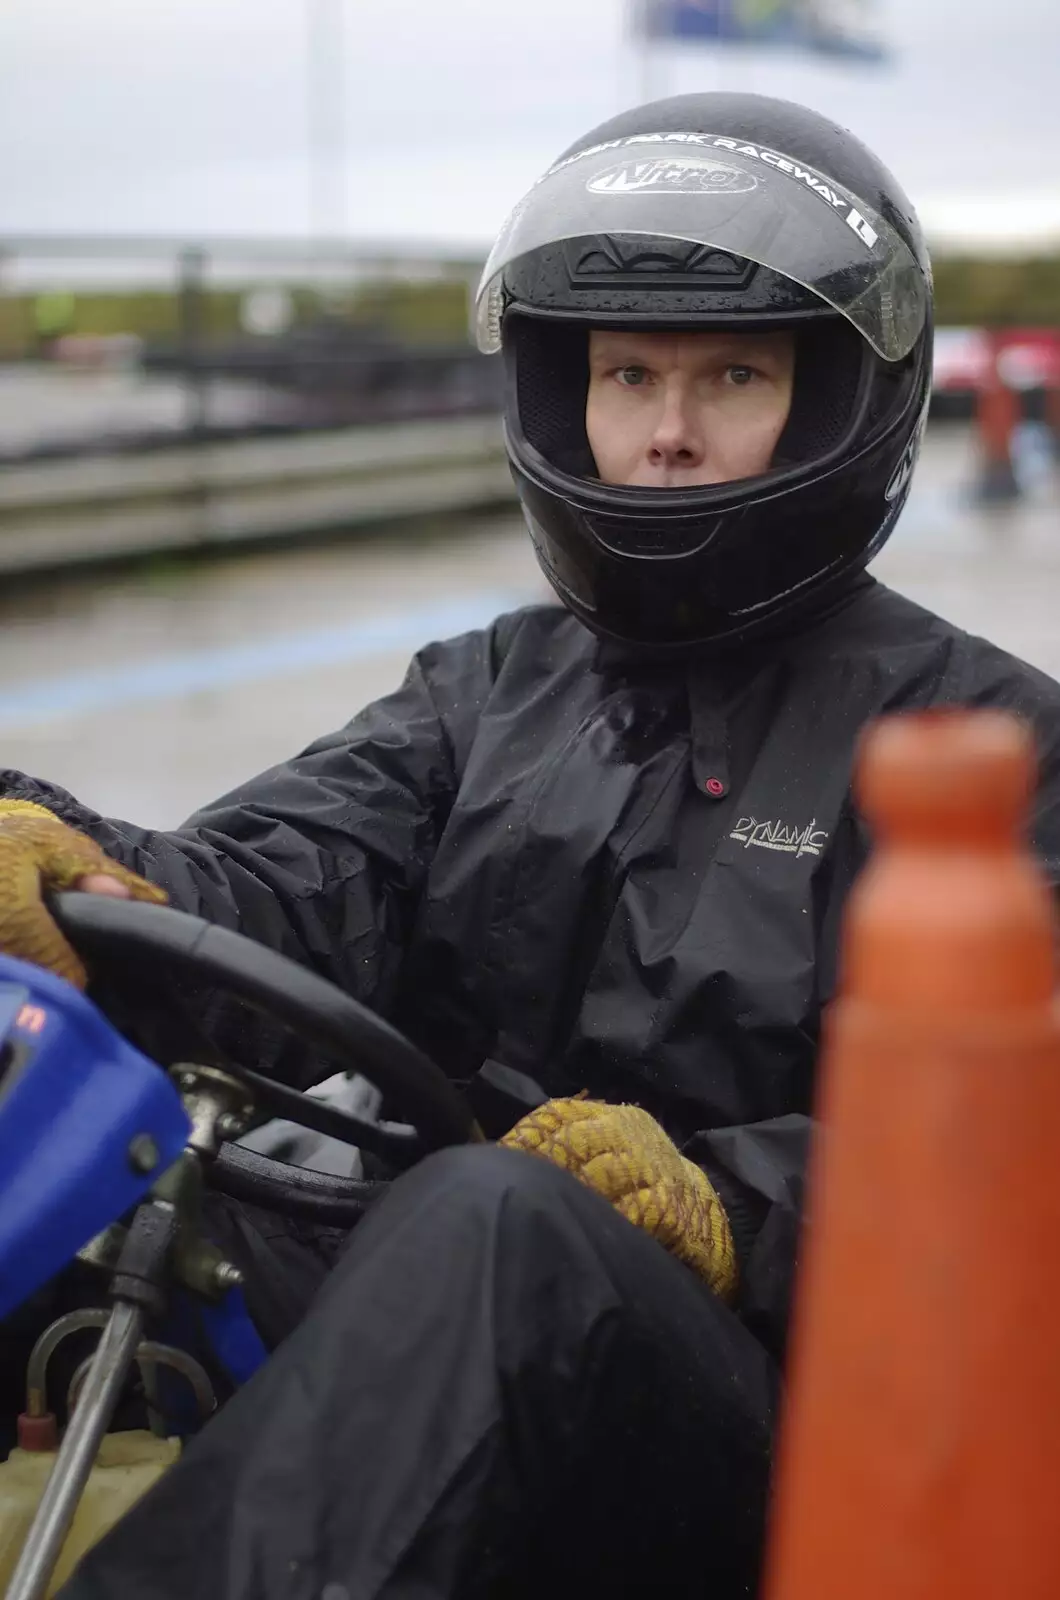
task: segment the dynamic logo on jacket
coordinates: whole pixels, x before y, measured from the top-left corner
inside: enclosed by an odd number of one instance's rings
[[[728,837],[748,848],[752,846],[793,854],[799,857],[806,855],[821,856],[829,836],[826,831],[816,829],[814,817],[807,827],[800,830],[780,822],[760,821],[751,815],[740,819]]]

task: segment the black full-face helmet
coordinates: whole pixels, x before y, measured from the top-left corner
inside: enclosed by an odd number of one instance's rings
[[[931,390],[931,269],[915,212],[891,174],[856,138],[818,114],[788,102],[743,93],[671,97],[603,123],[568,150],[514,208],[487,262],[476,306],[476,337],[483,351],[503,351],[506,367],[505,434],[512,470],[540,563],[562,601],[598,635],[657,650],[718,646],[791,627],[836,604],[889,536],[907,496]],[[701,487],[649,488],[610,485],[598,477],[586,434],[589,329],[611,327],[642,331],[793,330],[796,372],[790,412],[768,471],[753,477]]]

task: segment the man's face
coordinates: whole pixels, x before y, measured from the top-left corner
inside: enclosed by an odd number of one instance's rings
[[[760,474],[768,469],[790,409],[794,368],[794,336],[789,332],[747,333],[633,333],[592,329],[589,350],[590,375],[586,411],[587,435],[601,480],[616,485],[670,488],[721,483]]]

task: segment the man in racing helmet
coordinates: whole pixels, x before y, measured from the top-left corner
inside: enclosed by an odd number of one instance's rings
[[[742,95],[713,96],[708,132],[701,97],[673,99],[648,120],[635,111],[597,130],[562,158],[515,209],[490,257],[479,302],[478,333],[483,349],[503,348],[507,369],[506,436],[516,480],[540,563],[565,604],[598,635],[665,654],[737,645],[791,630],[845,601],[893,527],[906,497],[931,390],[931,269],[912,206],[883,166],[848,134],[803,115],[795,138],[787,106]],[[713,346],[723,353],[748,342],[770,357],[765,375],[785,401],[779,434],[758,434],[749,392],[727,413],[748,454],[726,455],[715,417],[702,413],[715,458],[681,458],[663,473],[658,460],[617,460],[593,435],[603,362],[636,336],[664,360]],[[754,389],[754,362],[740,383]]]
[[[894,594],[865,573],[904,505],[926,414],[931,369],[931,272],[913,209],[885,167],[851,135],[809,110],[753,95],[715,94],[668,99],[612,119],[566,152],[514,210],[485,269],[477,335],[507,363],[506,448],[537,555],[563,606],[540,605],[418,654],[402,687],[333,734],[164,835],[101,818],[52,784],[0,773],[0,946],[79,975],[39,901],[40,885],[157,894],[299,959],[382,1012],[460,1080],[501,1149],[445,1150],[397,1180],[346,1244],[229,1215],[226,1246],[245,1268],[249,1303],[276,1353],[74,1578],[71,1595],[175,1597],[632,1594],[746,1596],[756,1585],[822,1007],[834,989],[840,912],[868,845],[848,792],[854,748],[864,724],[885,711],[952,703],[1007,706],[1034,725],[1043,768],[1033,835],[1047,872],[1060,877],[1060,688],[1041,673]],[[218,1050],[304,1086],[328,1070],[293,1040],[279,1045],[222,1005],[201,1018]],[[107,1004],[136,1036],[172,1060],[176,1011],[109,991]]]

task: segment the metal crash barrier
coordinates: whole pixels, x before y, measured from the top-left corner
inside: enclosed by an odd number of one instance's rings
[[[463,417],[184,446],[133,455],[102,455],[9,467],[0,474],[0,573],[15,573],[160,551],[194,551],[407,517],[469,511],[508,502],[513,494],[498,418]]]
[[[504,371],[468,343],[467,295],[479,269],[476,261],[332,241],[213,240],[208,248],[159,239],[0,238],[0,575],[164,551],[189,551],[352,528],[367,523],[488,508],[513,498],[498,423]]]

